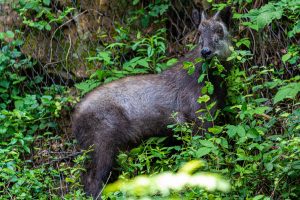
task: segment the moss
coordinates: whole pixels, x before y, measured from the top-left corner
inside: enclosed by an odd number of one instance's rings
[[[48,53],[49,49],[49,41],[43,38],[44,37],[40,34],[29,34],[31,35],[26,35],[24,39],[23,38],[24,43],[21,49],[22,53],[26,55],[30,56],[42,62],[47,62]]]

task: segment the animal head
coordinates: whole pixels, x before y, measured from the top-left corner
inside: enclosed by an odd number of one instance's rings
[[[216,56],[221,59],[225,59],[231,54],[229,47],[231,46],[230,37],[228,30],[229,21],[230,17],[230,9],[226,8],[223,12],[218,11],[213,17],[208,17],[204,11],[200,14],[198,10],[193,10],[193,17],[194,21],[197,25],[199,24],[198,28],[199,34],[199,52],[203,58],[208,59],[213,58],[211,57]]]

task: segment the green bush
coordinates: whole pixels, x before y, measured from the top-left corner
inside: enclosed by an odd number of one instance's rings
[[[208,69],[223,77],[227,86],[227,100],[225,109],[218,111],[216,116],[210,116],[209,110],[214,106],[214,102],[208,103],[214,88],[211,82],[205,81],[197,102],[205,104],[203,120],[214,121],[213,126],[200,135],[193,135],[192,123],[172,124],[168,128],[174,132],[175,145],[166,145],[168,138],[151,138],[129,152],[121,152],[118,157],[119,181],[107,187],[107,191],[103,197],[109,199],[253,199],[298,199],[300,195],[300,136],[299,65],[300,49],[298,44],[300,5],[298,0],[269,1],[256,8],[257,1],[234,1],[210,1],[214,8],[218,9],[230,4],[235,9],[232,25],[234,25],[232,54],[228,59],[230,69],[225,68],[215,58],[209,63],[203,62],[203,72],[198,81],[203,82]],[[38,66],[35,61],[23,55],[20,49],[24,41],[17,39],[25,33],[16,30],[0,32],[0,199],[87,199],[80,183],[80,175],[84,170],[83,164],[87,153],[75,151],[76,141],[63,133],[64,120],[70,117],[63,112],[70,112],[77,99],[67,86],[42,84],[45,77],[41,75],[28,76],[26,72]],[[130,75],[153,73],[159,73],[175,63],[177,59],[171,59],[166,56],[168,30],[162,28],[165,24],[165,15],[171,4],[167,1],[153,1],[143,8],[142,1],[132,1],[136,9],[127,20],[127,27],[116,24],[113,43],[105,44],[94,51],[95,55],[84,58],[93,63],[100,63],[102,67],[94,70],[89,79],[74,85],[83,95],[99,85]],[[52,10],[50,1],[27,0],[18,2],[15,8],[21,16],[24,25],[38,30],[50,30],[55,26],[64,22],[67,15],[74,11],[69,7],[57,14]],[[203,184],[196,188],[189,182],[181,181],[181,187],[154,187],[157,180],[163,177],[168,177],[172,180],[179,178],[187,178],[181,174],[184,165],[190,161],[201,159],[201,172],[217,174],[230,183],[231,187],[229,191],[208,191]],[[144,35],[136,28],[138,23],[140,30],[154,23],[159,26],[150,34]],[[190,74],[195,71],[195,63],[204,61],[197,58],[194,62],[185,62],[183,66]],[[274,35],[280,37],[279,45],[271,46],[267,41],[274,39]],[[139,181],[146,182],[146,190],[138,185]],[[187,180],[197,174],[191,171]],[[130,187],[123,187],[130,180]]]
[[[66,104],[74,102],[73,98],[67,96],[63,87],[54,85],[50,87],[41,88],[42,92],[36,86],[42,81],[42,77],[29,77],[22,75],[24,71],[33,67],[34,63],[29,59],[24,57],[19,50],[19,46],[22,45],[22,41],[14,39],[15,35],[12,31],[8,31],[0,34],[0,110],[0,193],[1,199],[46,199],[50,196],[58,198],[59,194],[56,188],[59,183],[59,179],[63,176],[67,176],[65,183],[71,182],[74,188],[68,195],[72,200],[74,196],[83,196],[82,190],[75,190],[79,185],[79,177],[82,170],[81,165],[84,159],[83,155],[74,160],[74,167],[66,166],[63,161],[56,167],[43,162],[43,154],[39,154],[44,147],[37,144],[40,140],[45,144],[54,142],[61,138],[59,135],[55,136],[58,125],[57,121],[60,116],[62,109],[67,109]],[[46,155],[48,150],[52,150],[48,147],[44,150]],[[5,42],[8,38],[11,42]],[[40,164],[38,160],[42,160]]]

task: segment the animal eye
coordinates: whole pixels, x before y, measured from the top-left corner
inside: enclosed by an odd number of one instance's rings
[[[223,36],[224,32],[222,28],[221,27],[216,29],[216,33],[220,36]]]

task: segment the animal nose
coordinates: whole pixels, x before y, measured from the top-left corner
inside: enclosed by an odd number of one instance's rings
[[[209,56],[210,54],[211,56],[212,51],[208,48],[206,47],[202,49],[201,52],[202,56],[205,58]]]

